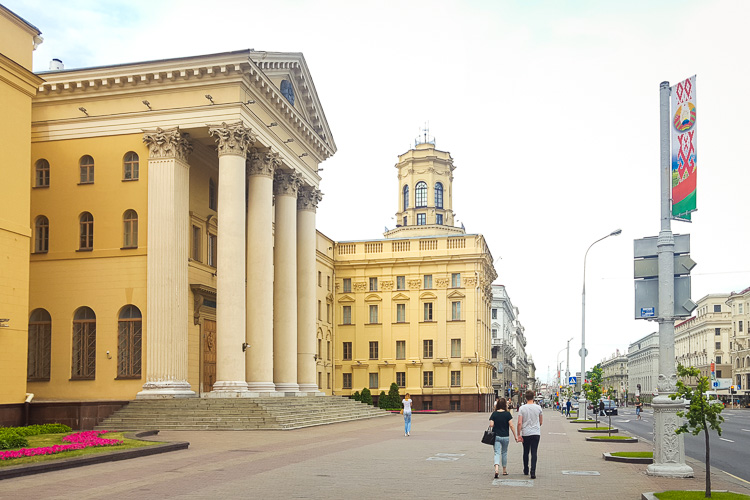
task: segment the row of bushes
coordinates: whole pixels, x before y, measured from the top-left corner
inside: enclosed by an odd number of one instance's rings
[[[392,383],[387,394],[383,390],[378,397],[378,407],[384,409],[400,409],[402,405],[398,386],[396,383]],[[352,399],[366,404],[373,405],[373,400],[371,392],[368,388],[363,388],[362,392],[356,391],[351,397]]]
[[[28,446],[27,436],[31,436],[44,434],[61,433],[66,433],[71,432],[71,428],[62,424],[44,424],[40,425],[34,425],[22,427],[8,427],[0,428],[0,450],[24,447]]]

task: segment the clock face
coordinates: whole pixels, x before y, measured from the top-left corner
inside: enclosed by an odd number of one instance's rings
[[[286,80],[282,80],[280,89],[282,94],[288,101],[293,107],[295,98],[293,87],[290,81]]]

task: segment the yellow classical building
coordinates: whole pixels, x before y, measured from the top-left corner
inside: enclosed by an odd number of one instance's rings
[[[32,52],[41,41],[39,30],[0,5],[0,107],[2,114],[0,121],[0,137],[2,141],[3,161],[0,167],[0,184],[3,192],[0,198],[0,405],[22,403],[26,397],[26,369],[29,274],[29,252],[31,233],[29,221],[31,176],[28,167],[31,155],[30,147],[32,100],[42,79],[32,73]],[[4,424],[3,412],[0,410],[0,425]]]
[[[482,235],[470,235],[453,226],[452,197],[453,161],[449,153],[437,150],[433,143],[423,143],[399,157],[397,165],[399,184],[398,227],[385,233],[385,239],[336,242],[335,247],[335,392],[346,396],[367,387],[376,396],[396,382],[402,393],[410,393],[417,409],[442,409],[458,411],[488,411],[494,401],[492,382],[490,315],[492,296],[491,283],[497,277],[490,252]]]

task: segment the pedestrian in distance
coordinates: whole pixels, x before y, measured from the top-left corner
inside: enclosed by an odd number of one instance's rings
[[[405,397],[402,401],[403,409],[403,413],[405,428],[405,437],[410,436],[411,423],[412,411],[411,409],[412,405],[412,401],[409,393],[406,393]]]
[[[568,399],[566,403],[566,417],[569,417],[570,415],[570,411],[572,407],[572,404],[570,400]]]
[[[512,432],[515,442],[519,442],[512,421],[512,416],[508,410],[505,398],[500,398],[497,403],[494,411],[489,418],[490,422],[489,426],[495,432],[494,455],[494,477],[499,478],[499,467],[502,459],[502,467],[504,476],[508,475],[507,468],[507,453],[510,436]]]
[[[636,411],[637,420],[641,420],[641,413],[643,405],[643,403],[638,399],[636,399],[635,407]]]
[[[529,390],[525,392],[526,403],[518,411],[518,418],[517,431],[518,438],[523,444],[523,469],[524,475],[530,474],[531,479],[536,479],[537,451],[541,434],[541,427],[543,420],[542,409],[534,401],[534,391]],[[531,462],[529,467],[529,453],[531,456]]]

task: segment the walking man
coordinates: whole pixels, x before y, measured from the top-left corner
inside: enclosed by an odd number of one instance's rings
[[[534,391],[528,390],[525,394],[526,404],[521,407],[518,411],[517,435],[523,444],[523,457],[524,475],[530,474],[531,479],[536,479],[537,450],[541,434],[541,427],[543,419],[542,408],[534,402]],[[529,453],[531,453],[531,463],[529,468]]]
[[[566,417],[570,417],[570,412],[572,405],[571,401],[568,399],[566,403]]]

